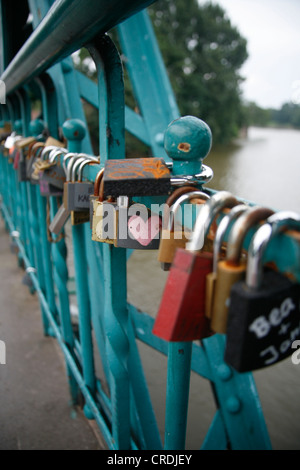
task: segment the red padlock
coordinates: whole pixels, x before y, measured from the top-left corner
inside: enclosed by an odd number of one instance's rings
[[[206,276],[212,271],[213,263],[213,252],[201,252],[205,238],[209,232],[210,227],[217,214],[225,208],[231,208],[240,202],[230,193],[225,191],[220,191],[213,196],[202,206],[196,221],[191,241],[187,244],[185,249],[178,248],[171,267],[153,329],[153,334],[165,340],[177,342],[198,340],[211,335],[209,320],[205,314],[205,302]]]

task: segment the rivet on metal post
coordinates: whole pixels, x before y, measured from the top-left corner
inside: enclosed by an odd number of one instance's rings
[[[186,178],[188,183],[206,183],[212,179],[213,173],[211,169],[205,166],[202,162],[209,152],[212,145],[212,134],[208,125],[200,119],[193,116],[185,116],[171,122],[165,131],[164,140],[164,147],[166,152],[173,161],[172,170],[174,177],[174,184],[176,184],[177,177]]]

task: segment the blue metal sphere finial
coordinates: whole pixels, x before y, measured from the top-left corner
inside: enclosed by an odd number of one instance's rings
[[[40,119],[35,119],[31,121],[29,125],[29,131],[32,136],[37,136],[41,134],[44,130],[46,127],[45,122]]]
[[[23,130],[23,127],[22,120],[18,119],[19,120],[14,121],[14,131],[18,134],[22,134]]]
[[[165,132],[164,141],[164,147],[166,152],[173,161],[173,166],[172,173],[178,175],[188,174],[192,175],[200,172],[202,167],[202,161],[208,154],[212,145],[212,134],[208,125],[200,119],[193,116],[184,116],[171,122]]]
[[[86,127],[83,121],[82,121],[78,119],[69,119],[64,122],[64,123],[62,127],[63,133],[66,139],[72,141],[76,140],[79,141],[83,140],[86,134]]]

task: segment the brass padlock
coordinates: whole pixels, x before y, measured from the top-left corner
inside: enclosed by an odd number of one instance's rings
[[[39,177],[38,173],[34,171],[35,169],[34,165],[36,161],[38,161],[41,155],[42,150],[44,149],[45,145],[43,142],[34,142],[30,148],[28,157],[27,170],[27,174],[29,179],[32,184],[39,184]]]
[[[218,262],[216,280],[211,312],[211,329],[217,333],[226,333],[227,322],[230,293],[232,286],[238,281],[244,279],[246,271],[246,253],[243,258],[243,243],[248,232],[252,227],[258,224],[274,213],[272,210],[264,207],[252,207],[243,213],[236,221],[230,231],[227,246],[226,259]]]
[[[37,141],[34,137],[26,137],[28,138],[19,139],[16,143],[15,145],[19,152],[18,165],[17,163],[18,178],[20,182],[26,181],[29,179],[27,173],[28,156],[29,150],[29,146]]]
[[[224,240],[230,226],[244,211],[248,210],[249,206],[245,204],[239,204],[231,209],[221,220],[216,231],[214,240],[213,245],[213,271],[207,275],[206,280],[206,294],[205,309],[205,313],[208,318],[211,318],[211,314],[212,304],[214,297],[215,287],[217,276],[217,267],[221,256],[224,255],[222,251]]]
[[[116,239],[117,221],[117,212],[116,208],[117,204],[114,198],[109,197],[104,201],[104,182],[103,177],[104,173],[103,171],[97,180],[97,184],[99,188],[98,198],[93,200],[92,230],[92,240],[94,241],[112,244],[114,244]]]
[[[181,224],[179,228],[175,223],[175,217],[181,205],[186,201],[191,201],[194,199],[199,203],[205,203],[209,198],[209,196],[203,192],[195,190],[195,188],[190,186],[179,188],[173,192],[171,196],[167,199],[165,209],[163,220],[164,225],[162,231],[158,254],[158,260],[161,264],[162,269],[165,271],[169,271],[177,248],[185,248],[186,244],[191,237],[192,231],[188,233],[186,228],[184,228]]]

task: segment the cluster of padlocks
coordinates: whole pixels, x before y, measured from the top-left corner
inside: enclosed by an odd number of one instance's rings
[[[168,341],[176,342],[200,340],[217,333],[226,334],[225,361],[239,372],[255,370],[280,361],[292,353],[291,344],[300,337],[299,314],[300,289],[298,281],[279,271],[270,262],[264,267],[264,256],[270,242],[284,232],[300,231],[300,216],[292,212],[277,212],[265,207],[255,206],[242,202],[230,193],[222,190],[211,195],[195,186],[196,179],[172,176],[169,165],[159,158],[144,158],[117,160],[107,160],[94,181],[83,181],[83,170],[86,165],[100,165],[100,159],[89,155],[69,152],[63,143],[50,138],[44,143],[32,137],[24,138],[12,132],[2,142],[2,147],[17,173],[19,182],[26,181],[39,186],[41,195],[47,197],[61,197],[63,202],[47,228],[53,235],[59,235],[70,216],[72,225],[90,222],[92,240],[120,247],[132,249],[156,249],[162,269],[169,272],[153,330],[154,334]],[[176,215],[182,207],[186,207],[189,202],[198,208],[195,224],[188,230]],[[163,215],[132,198],[150,196],[166,196]],[[244,242],[250,232],[251,236],[248,250],[244,250]]]

